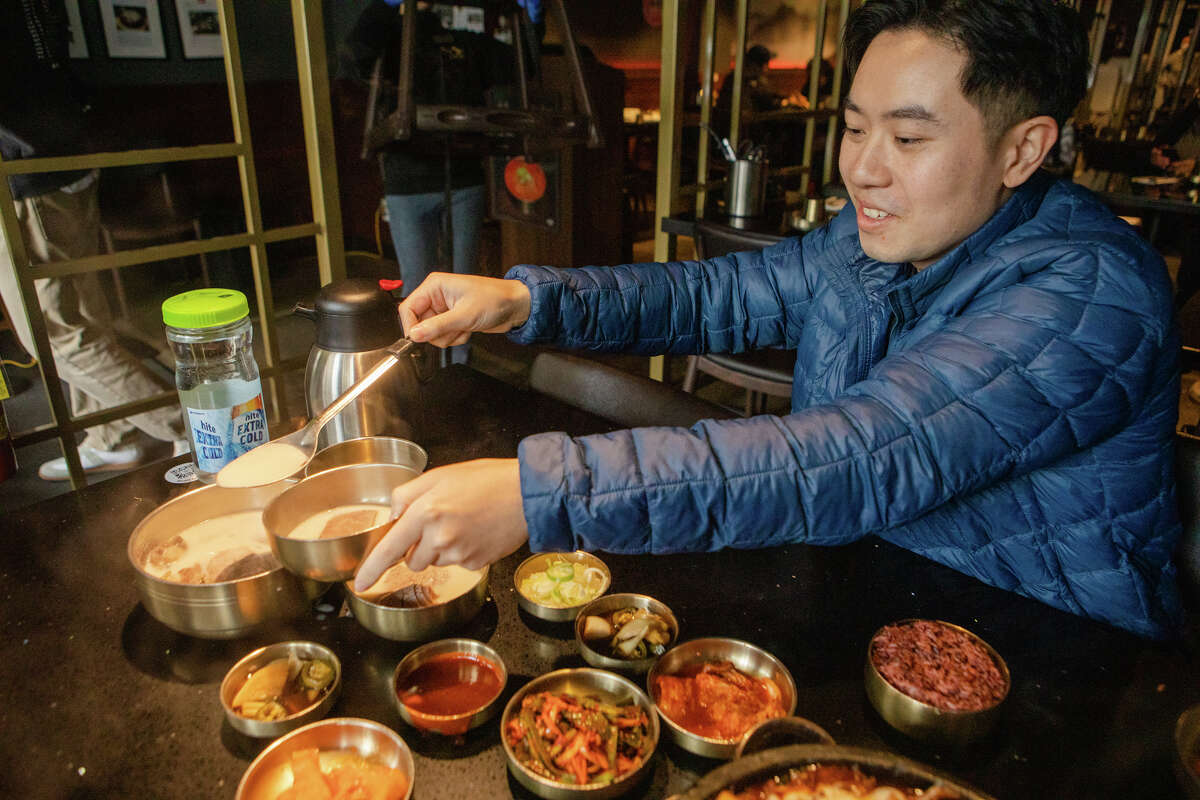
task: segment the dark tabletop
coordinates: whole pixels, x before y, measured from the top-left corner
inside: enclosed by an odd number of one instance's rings
[[[644,592],[667,602],[680,621],[683,637],[732,636],[751,641],[780,657],[797,680],[798,712],[826,728],[839,743],[900,753],[952,773],[999,798],[1170,798],[1178,795],[1171,770],[1173,721],[1187,706],[1200,701],[1200,660],[1179,645],[1157,645],[990,587],[877,540],[836,548],[796,546],[757,551],[650,557],[604,555],[613,572],[612,590]],[[0,797],[230,798],[247,764],[263,745],[230,729],[219,704],[217,687],[225,671],[250,649],[286,638],[307,638],[331,645],[343,662],[343,691],[331,715],[368,717],[398,730],[416,753],[416,799],[529,797],[507,774],[496,722],[483,726],[457,745],[419,733],[402,723],[389,698],[389,679],[399,659],[415,645],[380,640],[334,610],[342,604],[333,589],[305,620],[235,641],[207,641],[176,634],[150,617],[139,603],[125,549],[129,534],[142,516],[182,489],[165,484],[160,463],[5,516],[0,524],[0,629],[4,634],[0,700]],[[866,701],[862,677],[867,641],[879,625],[907,617],[936,617],[966,626],[993,644],[1010,666],[1014,684],[1000,726],[991,738],[964,754],[930,753],[887,730]],[[434,466],[473,457],[514,456],[520,437],[548,428],[584,434],[609,429],[603,421],[461,367],[440,372],[425,388],[431,414],[422,438]],[[511,579],[524,550],[495,565],[484,610],[458,634],[485,640],[503,656],[510,673],[509,694],[533,676],[564,666],[582,666],[568,626],[546,626],[518,611]],[[663,740],[649,783],[634,797],[659,798],[685,789],[718,764],[686,753]]]

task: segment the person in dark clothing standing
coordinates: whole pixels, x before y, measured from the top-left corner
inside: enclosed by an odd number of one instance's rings
[[[0,72],[0,156],[5,160],[78,154],[88,150],[84,106],[67,70],[67,18],[62,0],[16,0],[0,3],[0,50],[8,61]],[[95,272],[36,280],[36,288],[58,374],[69,385],[72,410],[76,416],[154,395],[164,389],[152,373],[114,338],[110,311]],[[82,258],[99,252],[98,170],[74,170],[12,176],[10,183],[25,249],[32,264]],[[78,451],[85,472],[125,469],[139,463],[144,456],[137,442],[137,429],[160,441],[172,442],[177,456],[189,447],[178,406],[158,409],[90,428]],[[21,303],[11,246],[0,232],[0,290],[22,344],[29,352],[35,352],[32,334]],[[45,480],[64,480],[69,477],[64,457],[42,463],[38,473]]]
[[[484,216],[486,196],[482,160],[477,156],[451,156],[446,176],[445,139],[416,131],[410,140],[393,142],[382,149],[379,154],[389,225],[404,284],[402,292],[407,297],[438,264],[446,206],[446,181],[450,181],[453,272],[463,273],[475,272],[480,226]],[[486,35],[444,29],[439,16],[420,3],[418,12],[413,87],[415,103],[485,106],[486,91],[512,72],[512,54],[508,47]],[[348,40],[359,75],[369,75],[377,58],[384,56],[383,76],[397,75],[403,16],[398,10],[399,0],[373,0],[361,14]],[[460,347],[451,356],[456,363],[465,360],[466,351]]]

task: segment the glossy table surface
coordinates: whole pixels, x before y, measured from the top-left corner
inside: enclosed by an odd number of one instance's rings
[[[824,726],[839,743],[899,753],[947,771],[999,798],[1163,798],[1179,795],[1171,772],[1173,722],[1186,707],[1200,701],[1200,659],[1181,644],[1157,645],[993,588],[872,538],[844,548],[794,546],[765,550],[665,556],[603,556],[613,572],[612,590],[644,592],[667,602],[680,621],[683,637],[732,636],[763,646],[786,663],[798,684],[798,713]],[[389,680],[397,663],[414,645],[379,639],[339,612],[338,588],[295,623],[235,641],[205,641],[174,633],[149,616],[139,602],[125,548],[130,531],[145,514],[182,489],[163,482],[163,463],[4,516],[0,523],[1,629],[4,634],[0,706],[0,797],[231,798],[243,772],[263,743],[235,733],[224,719],[217,695],[221,676],[240,656],[267,642],[302,637],[331,645],[344,663],[343,691],[331,715],[372,718],[400,732],[416,756],[416,799],[529,797],[507,774],[497,723],[489,723],[457,743],[420,734],[401,721],[390,700]],[[992,737],[962,755],[927,751],[886,729],[866,700],[862,675],[867,641],[881,624],[908,617],[936,617],[964,625],[987,639],[1006,659],[1014,679],[1003,720]],[[605,422],[459,366],[440,372],[424,388],[430,414],[421,438],[434,466],[467,458],[514,456],[520,437],[546,428],[581,434],[609,430]],[[504,657],[510,674],[508,694],[535,676],[559,667],[582,666],[568,627],[542,623],[518,610],[511,576],[524,550],[493,567],[489,599],[480,614],[457,634],[486,641]],[[717,764],[662,742],[649,779],[632,797],[661,798],[684,790]]]

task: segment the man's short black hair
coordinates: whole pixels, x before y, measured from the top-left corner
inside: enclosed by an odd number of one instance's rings
[[[1020,121],[1042,115],[1053,117],[1061,127],[1085,94],[1088,65],[1087,38],[1078,13],[1055,0],[870,0],[850,16],[844,34],[844,52],[850,76],[854,75],[871,41],[883,31],[917,30],[944,41],[965,54],[967,61],[960,79],[963,95],[979,109],[997,137]]]

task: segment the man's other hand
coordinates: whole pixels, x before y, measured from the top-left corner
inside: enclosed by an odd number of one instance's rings
[[[447,273],[432,273],[400,304],[399,313],[405,336],[417,342],[427,342],[442,348],[464,344],[473,332],[502,333],[524,323],[529,316],[531,300],[529,289],[520,281]]]
[[[392,512],[398,519],[361,564],[354,581],[355,591],[362,591],[373,585],[387,568],[402,559],[412,570],[418,571],[430,565],[459,564],[469,569],[476,569],[496,561],[518,549],[529,537],[523,513],[518,463],[516,459],[484,459],[449,465],[432,470],[396,488],[392,496]]]

